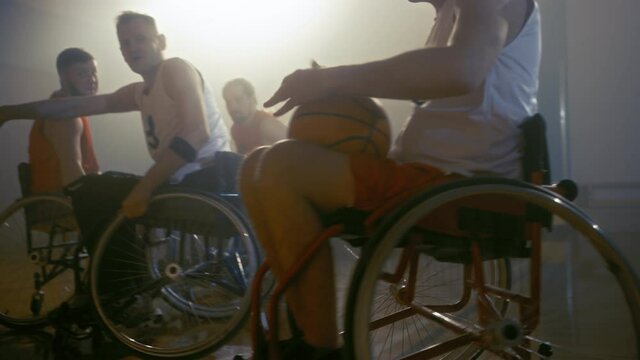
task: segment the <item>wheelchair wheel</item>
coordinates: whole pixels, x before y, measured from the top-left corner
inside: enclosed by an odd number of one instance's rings
[[[145,217],[129,220],[121,216],[111,223],[101,238],[92,257],[91,272],[91,295],[99,320],[107,332],[125,347],[143,357],[180,358],[201,356],[218,348],[238,330],[249,311],[250,299],[250,284],[260,262],[261,258],[248,222],[238,210],[220,197],[188,193],[166,193],[153,197]]]
[[[640,303],[639,281],[624,259],[595,224],[579,210],[562,198],[546,190],[517,181],[475,179],[432,189],[413,199],[388,219],[366,250],[355,271],[349,296],[345,340],[350,359],[574,359],[637,359],[639,355]],[[404,282],[390,283],[386,274],[389,266],[397,263],[397,246],[425,216],[441,206],[455,200],[478,194],[504,195],[529,202],[552,213],[559,220],[552,232],[542,234],[539,273],[532,257],[509,257],[509,281],[502,285],[486,269],[505,260],[483,261],[485,286],[493,288],[480,297],[474,274],[469,280],[472,285],[468,306],[440,306],[454,304],[459,295],[449,296],[454,279],[436,269],[458,269],[464,265],[424,257],[436,271],[428,268],[416,279],[417,284],[425,280],[433,284],[422,293],[417,289],[415,297],[402,297]],[[378,337],[380,311],[379,289],[387,289],[387,301],[400,309],[386,323],[388,338]],[[490,314],[480,312],[478,298],[484,298]],[[535,290],[536,277],[540,279],[540,297],[536,301]]]
[[[73,295],[82,270],[82,259],[86,259],[86,253],[80,251],[79,232],[70,203],[66,198],[59,196],[37,195],[18,200],[0,214],[0,268],[3,274],[0,279],[0,323],[13,328],[29,328],[41,326],[47,323],[47,314],[69,299]]]

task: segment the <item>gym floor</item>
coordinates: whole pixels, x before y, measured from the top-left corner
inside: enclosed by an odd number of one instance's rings
[[[40,330],[25,332],[20,332],[0,326],[0,358],[18,360],[25,359],[81,359],[130,360],[139,358],[124,353],[107,340],[101,342],[99,346],[94,346],[90,339],[82,340],[69,340],[65,347],[63,355],[54,353],[54,331],[50,326]],[[343,242],[336,241],[333,245],[338,272],[338,298],[343,300],[344,290],[348,282],[349,275],[346,269],[350,269],[358,255],[358,251],[345,246]],[[202,359],[210,359],[231,360],[237,354],[244,355],[247,359],[251,352],[251,339],[248,324],[230,341],[228,346]],[[627,257],[636,272],[640,271],[637,260],[638,250],[637,244],[632,245],[640,233],[634,232],[615,232],[610,230],[608,233],[611,239]]]
[[[50,359],[65,360],[101,359],[108,360],[134,360],[139,358],[135,356],[129,355],[107,339],[98,346],[90,339],[78,340],[68,338],[61,350],[54,350],[54,331],[52,327],[48,327],[38,330],[25,332],[17,331],[0,326],[0,358],[16,360],[46,360]],[[230,360],[236,355],[242,355],[247,359],[251,353],[251,337],[247,326],[228,342],[236,345],[223,347],[225,348],[201,359]]]

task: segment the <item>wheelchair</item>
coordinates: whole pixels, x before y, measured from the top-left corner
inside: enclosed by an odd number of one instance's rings
[[[254,280],[253,313],[252,321],[254,359],[278,359],[278,300],[319,246],[330,238],[341,237],[362,249],[351,279],[346,302],[343,337],[346,359],[637,359],[640,355],[640,282],[627,262],[598,225],[569,201],[577,196],[577,187],[570,179],[549,186],[544,120],[538,114],[523,122],[523,171],[526,181],[492,178],[472,178],[452,181],[409,196],[400,196],[371,214],[345,209],[328,222],[326,229],[313,241],[276,287],[268,305],[268,324],[264,327],[260,320],[260,277],[268,272],[269,264],[263,264]]]
[[[250,225],[243,215],[237,194],[210,194],[184,189],[175,188],[160,192],[151,199],[147,213],[139,219],[127,219],[123,216],[116,217],[105,230],[92,253],[90,272],[90,296],[101,328],[130,352],[144,358],[197,358],[222,347],[241,327],[249,312],[250,302],[250,284],[262,258]]]
[[[0,215],[0,259],[9,276],[0,277],[0,290],[6,295],[1,298],[0,322],[14,328],[23,329],[41,327],[52,323],[51,314],[81,290],[88,292],[93,314],[91,321],[92,330],[100,329],[120,347],[143,358],[197,358],[220,348],[238,331],[249,313],[250,299],[249,286],[262,258],[250,226],[246,220],[237,194],[213,194],[172,186],[161,190],[152,197],[147,214],[133,220],[118,215],[111,221],[92,248],[91,255],[86,251],[70,200],[62,195],[30,195],[18,200]],[[28,195],[28,164],[21,164],[19,171],[23,192]]]
[[[70,201],[61,195],[53,194],[30,194],[30,166],[24,162],[18,165],[19,180],[23,197],[17,200],[0,214],[0,265],[4,274],[0,279],[0,291],[3,295],[0,299],[0,324],[16,329],[29,329],[41,327],[49,323],[47,315],[70,299],[81,285],[81,277],[88,264],[88,255],[82,246],[77,223],[76,223]]]

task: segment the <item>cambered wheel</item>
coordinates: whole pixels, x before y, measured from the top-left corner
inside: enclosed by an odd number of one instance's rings
[[[518,181],[475,180],[436,188],[426,192],[408,203],[388,219],[366,250],[355,271],[348,300],[346,332],[345,339],[350,358],[360,359],[637,359],[639,355],[640,296],[638,279],[619,252],[613,247],[599,227],[572,204],[550,192]],[[521,300],[532,296],[531,280],[535,273],[531,257],[509,258],[509,281],[504,285],[487,270],[502,261],[484,261],[485,285],[492,284],[497,291],[485,293],[487,311],[481,317],[478,304],[479,292],[475,275],[471,277],[473,286],[468,305],[461,309],[440,308],[443,302],[460,297],[454,292],[462,265],[439,261],[422,254],[416,285],[426,282],[432,285],[416,292],[416,297],[403,297],[402,293],[410,282],[390,284],[384,273],[397,262],[400,242],[407,237],[414,225],[439,206],[461,198],[479,194],[507,196],[530,202],[553,213],[557,221],[552,232],[541,234],[540,264],[540,302]],[[398,316],[398,320],[389,324],[385,335],[379,335],[384,328],[375,323],[389,309],[413,308],[418,313],[408,317]],[[503,295],[510,292],[522,297]],[[383,294],[388,299],[383,301],[379,294]]]
[[[76,284],[87,260],[80,244],[79,230],[75,220],[70,202],[62,196],[37,195],[18,200],[0,214],[0,293],[0,323],[13,328],[25,328],[38,327],[47,323],[47,314],[69,299],[75,292]]]
[[[154,197],[145,216],[139,219],[128,220],[120,216],[110,225],[100,240],[92,259],[91,272],[91,295],[100,321],[109,334],[128,349],[144,357],[167,358],[199,357],[222,346],[239,328],[248,314],[250,302],[250,284],[260,262],[260,255],[248,222],[236,208],[217,196],[185,193],[166,193]]]

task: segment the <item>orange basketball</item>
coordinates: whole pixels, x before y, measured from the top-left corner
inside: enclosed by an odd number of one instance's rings
[[[344,153],[364,153],[379,157],[386,157],[390,144],[390,124],[386,113],[373,99],[365,97],[331,97],[300,105],[292,116],[289,126],[289,138],[311,142]]]

